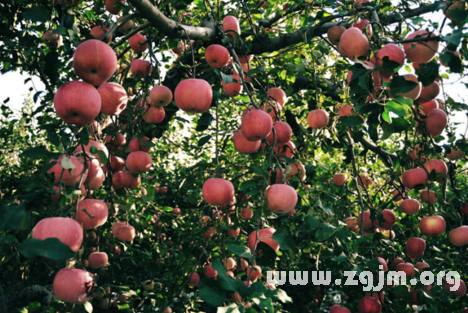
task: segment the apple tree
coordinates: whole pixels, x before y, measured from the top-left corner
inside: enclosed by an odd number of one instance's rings
[[[459,126],[466,122],[466,75],[468,7],[464,1],[287,1],[280,3],[268,0],[233,1],[69,0],[13,1],[0,4],[1,35],[0,54],[1,72],[15,71],[39,77],[43,85],[33,90],[20,115],[12,112],[8,98],[2,102],[0,185],[0,311],[7,312],[467,312],[468,246],[468,190],[466,130]],[[404,271],[408,281],[402,284],[381,275],[389,271]],[[289,273],[282,284],[268,280],[270,271]],[[445,273],[439,281],[425,282],[430,273]],[[348,273],[355,272],[352,285]]]

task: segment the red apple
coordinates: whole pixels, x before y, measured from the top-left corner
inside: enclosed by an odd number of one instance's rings
[[[338,45],[340,39],[342,35],[346,30],[346,28],[342,26],[336,25],[337,26],[333,26],[327,30],[327,35],[330,42],[334,45]]]
[[[418,99],[419,104],[420,103],[427,102],[431,100],[436,98],[439,95],[440,91],[440,86],[438,82],[434,81],[433,83],[426,87],[422,87],[421,93]]]
[[[396,221],[396,216],[392,211],[388,209],[384,209],[381,213],[384,220],[385,221],[378,221],[378,226],[380,227],[388,230],[392,228]]]
[[[98,26],[94,26],[90,31],[90,35],[95,38],[98,39],[99,39],[109,32],[109,28],[108,27],[104,27],[101,25],[96,25]],[[113,37],[113,35],[111,34],[109,34],[104,41],[105,43],[109,44],[111,41]]]
[[[406,277],[411,277],[415,276],[415,274],[414,265],[410,263],[405,263],[402,259],[401,262],[397,263],[396,267],[396,271],[401,271],[405,272]]]
[[[433,109],[427,114],[426,125],[426,129],[429,134],[433,137],[440,135],[443,131],[447,125],[447,116],[445,112],[443,110],[439,109]]]
[[[121,7],[125,4],[124,1],[125,0],[105,0],[105,9],[110,13],[115,15],[119,15],[122,11]]]
[[[223,46],[217,44],[213,44],[209,46],[208,46],[205,51],[205,57],[207,62],[211,67],[216,68],[222,68],[228,65],[228,64],[230,60],[230,55],[228,50]]]
[[[218,274],[218,272],[217,271],[213,269],[212,265],[211,263],[206,266],[205,267],[205,276],[209,278],[215,278]]]
[[[361,299],[359,303],[359,312],[362,313],[380,313],[382,308],[380,301],[371,296],[366,296]]]
[[[157,107],[149,106],[151,107],[147,107],[147,109],[142,115],[143,120],[147,123],[154,124],[158,124],[162,122],[164,120],[165,116],[165,111],[164,107]]]
[[[118,228],[122,227],[123,226],[128,226],[128,223],[126,222],[115,222],[112,224],[112,228],[111,231],[114,236],[116,236],[116,235]]]
[[[251,62],[254,56],[254,55],[250,54],[252,55],[238,55],[238,59],[241,64],[247,64]]]
[[[66,268],[59,271],[55,276],[53,283],[53,290],[56,297],[61,300],[67,302],[77,304],[83,304],[91,299],[91,295],[94,288],[94,281],[92,275],[88,272],[80,269],[70,268]]]
[[[273,122],[270,116],[265,111],[259,110],[251,110],[246,113],[242,120],[241,126],[241,130],[244,137],[249,141],[257,141],[265,138],[269,135],[271,131],[273,126]]]
[[[418,262],[413,266],[421,272],[425,270],[423,269],[430,268],[430,265],[428,263],[424,262]]]
[[[202,79],[187,79],[180,82],[177,86],[174,93],[174,99],[176,104],[180,109],[189,113],[202,113],[209,109],[212,101],[213,95],[211,87],[208,82]]]
[[[307,121],[310,127],[315,129],[318,128],[322,128],[327,126],[329,121],[329,116],[327,112],[321,109],[318,109],[310,111],[307,117]]]
[[[460,247],[468,244],[468,226],[464,225],[450,231],[449,234],[449,239],[452,244]]]
[[[43,34],[43,38],[45,42],[46,46],[47,46],[52,49],[55,49],[59,47],[63,44],[63,38],[62,36],[58,34],[54,34],[54,30],[48,30]]]
[[[87,179],[85,184],[87,188],[88,188],[91,190],[95,190],[99,189],[102,185],[104,181],[105,177],[104,170],[103,172],[102,168],[98,168],[96,175],[94,175],[91,179]]]
[[[359,29],[369,37],[373,36],[372,35],[372,26],[369,22],[369,20],[365,19],[358,18],[351,26]]]
[[[136,77],[139,73],[141,79],[145,79],[147,76],[151,75],[152,69],[152,67],[149,61],[140,59],[134,59],[131,64],[131,74]]]
[[[135,138],[130,142],[129,147],[130,152],[134,152],[139,151],[149,152],[151,148],[149,147],[145,147],[144,144],[146,141],[150,140],[148,137],[144,136],[141,138]]]
[[[404,213],[409,214],[415,214],[419,212],[421,206],[418,200],[412,199],[405,199],[400,203],[400,207]]]
[[[110,164],[112,171],[117,172],[115,171],[120,171],[122,170],[125,163],[125,161],[123,158],[116,156],[111,156],[110,160]]]
[[[437,53],[439,46],[439,41],[427,41],[429,40],[421,42],[411,42],[403,44],[405,52],[407,59],[413,62],[418,63],[426,63],[430,61],[434,58]],[[429,32],[424,29],[414,32],[406,37],[405,40],[416,39],[421,39],[432,37],[436,37],[436,34],[433,32]]]
[[[230,257],[223,261],[223,265],[225,266],[227,271],[230,271],[235,269],[237,265],[236,261],[232,258]]]
[[[241,33],[239,22],[236,17],[230,15],[223,18],[223,30],[226,34],[229,39],[232,40],[236,38],[236,33],[238,37]]]
[[[438,101],[437,101],[433,99],[428,102],[422,103],[420,103],[420,105],[422,108],[423,113],[427,116],[431,110],[439,107]]]
[[[115,232],[115,236],[118,240],[132,242],[136,235],[136,231],[134,227],[129,225],[124,225],[119,227],[118,227]]]
[[[268,207],[271,211],[279,214],[286,213],[292,210],[296,206],[298,198],[296,190],[292,187],[288,185],[282,184],[275,184],[268,187],[265,193],[267,202],[268,203]]]
[[[406,255],[413,260],[421,258],[424,254],[426,247],[426,243],[424,239],[415,237],[411,237],[413,238],[409,238],[406,242]]]
[[[453,161],[456,160],[463,159],[465,155],[465,152],[458,149],[458,147],[454,146],[452,146],[450,152],[448,153],[446,153],[447,158]]]
[[[43,240],[49,238],[57,238],[63,243],[67,245],[75,252],[79,250],[82,244],[83,238],[83,231],[79,223],[73,219],[69,218],[57,217],[47,218],[43,219],[37,223],[33,230],[32,234],[32,238],[39,239]]]
[[[153,87],[150,93],[150,98],[152,106],[162,107],[166,106],[172,101],[173,97],[172,91],[167,87],[162,85],[158,86]]]
[[[345,184],[347,178],[346,177],[344,174],[340,173],[335,173],[333,176],[333,181],[335,185],[340,186],[344,185],[344,182]]]
[[[304,182],[306,178],[306,170],[304,165],[296,162],[286,166],[286,181],[290,181],[293,176],[298,176],[301,182]],[[280,176],[280,180],[275,180],[279,183],[282,178],[282,176]]]
[[[252,266],[254,267],[248,267],[246,271],[246,276],[249,280],[254,281],[255,281],[261,278],[262,276],[262,270],[260,266],[256,265]]]
[[[336,304],[329,308],[330,313],[351,313],[351,311],[345,307],[343,307],[337,304]]]
[[[444,218],[440,216],[429,216],[431,217],[426,217],[421,220],[419,224],[419,226],[421,234],[426,235],[424,236],[430,237],[440,235],[445,231],[446,227],[446,223]]]
[[[64,122],[68,124],[82,126],[91,123],[97,116],[101,108],[101,98],[99,92],[92,85],[85,82],[77,81],[72,81],[64,84],[58,89],[54,97],[54,106],[57,114]]]
[[[86,199],[79,202],[78,206],[77,221],[81,224],[83,224],[83,229],[88,230],[93,229],[104,224],[107,220],[109,212],[108,208],[104,201],[95,199]],[[86,212],[83,211],[86,210]]]
[[[248,206],[243,209],[242,209],[241,213],[241,217],[244,219],[248,220],[249,219],[253,216],[253,212],[250,208],[249,206]]]
[[[233,140],[232,138],[235,150],[239,153],[246,154],[253,153],[257,152],[260,147],[261,143],[261,141],[260,140],[254,141],[250,141],[246,139],[243,135],[241,130],[239,130],[234,133]]]
[[[339,43],[338,48],[343,54],[345,56],[349,58],[350,60],[354,60],[354,57],[358,58],[369,55],[370,47],[369,42],[367,38],[359,28],[351,27],[342,33]]]
[[[398,63],[401,67],[404,63],[405,59],[405,54],[404,52],[398,45],[390,43],[381,48],[376,54],[377,66],[382,66],[383,64],[383,58],[388,57],[390,61],[392,61]],[[393,73],[381,70],[382,76],[387,77],[389,77],[393,75]]]
[[[108,262],[108,257],[107,253],[103,252],[94,252],[90,254],[88,258],[89,264],[90,267],[96,269],[104,267]]]
[[[294,157],[295,150],[295,146],[293,142],[290,141],[283,146],[281,147],[276,146],[275,149],[275,154],[279,156],[287,156],[285,157],[290,158]]]
[[[362,217],[361,212],[357,217],[357,223],[359,227],[359,228],[363,228],[364,230],[368,230],[372,229],[377,226],[377,220],[372,221],[371,218],[371,212],[369,211],[364,211],[364,227],[362,227]]]
[[[454,281],[450,283],[446,281],[443,282],[442,286],[445,292],[449,295],[453,297],[461,298],[462,297],[466,294],[466,285],[464,281],[459,278],[453,278]],[[454,286],[458,285],[458,288],[455,290],[451,290]]]
[[[277,103],[278,104],[282,107],[287,103],[287,96],[285,92],[280,88],[276,87],[271,87],[273,88],[269,88],[267,93],[269,97],[269,99]]]
[[[271,102],[269,103],[271,104],[264,104],[260,106],[260,110],[267,112],[273,121],[278,121],[278,118],[281,114],[282,108],[279,104]]]
[[[272,228],[265,228],[258,231],[258,238],[257,244],[259,243],[258,242],[262,242],[270,246],[276,253],[279,249],[279,245],[272,237],[276,230]],[[257,238],[257,232],[253,231],[249,236],[249,245],[250,249],[253,253],[255,247],[255,243]]]
[[[127,20],[125,23],[121,23],[117,30],[122,33],[125,34],[131,29],[134,27],[134,22],[130,19],[131,20]],[[122,16],[118,18],[118,22],[119,21],[125,17],[123,16]]]
[[[199,274],[195,272],[192,272],[188,274],[189,279],[188,284],[189,286],[193,287],[197,286],[200,280],[200,278]]]
[[[428,161],[423,165],[429,174],[433,171],[437,174],[442,174],[441,178],[437,181],[442,182],[444,178],[447,174],[448,169],[447,166],[443,160],[437,159],[433,159]]]
[[[243,87],[241,83],[241,78],[237,75],[231,75],[232,79],[232,82],[226,84],[224,80],[222,81],[223,91],[228,95],[232,97],[234,97],[238,95],[242,92],[243,88]]]
[[[284,122],[274,122],[273,125],[274,130],[275,128],[276,136],[276,145],[278,146],[282,146],[289,142],[292,136],[292,129],[288,123]],[[266,137],[268,144],[273,145],[274,141],[274,137],[273,132],[272,130],[271,133]]]
[[[73,58],[73,68],[76,75],[85,81],[95,86],[99,86],[110,79],[117,69],[117,58],[113,49],[103,42],[95,39],[83,41],[76,49]]]
[[[136,152],[131,152],[128,156],[126,160],[126,166],[128,170],[132,173],[143,173],[147,172],[151,168],[152,162],[151,156],[147,152],[141,151],[134,151]]]
[[[226,205],[231,202],[234,196],[234,187],[230,181],[220,178],[211,178],[206,180],[203,186],[202,191],[203,196],[206,202],[207,202],[211,205],[219,206]]]
[[[74,186],[80,182],[82,176],[83,176],[82,181],[86,180],[88,172],[84,170],[84,165],[81,160],[75,156],[69,156],[63,155],[58,158],[58,160],[50,160],[50,162],[56,161],[56,164],[49,169],[48,174],[54,174],[54,182],[57,183],[62,179],[62,183],[67,186]]]
[[[428,190],[422,190],[420,193],[420,200],[425,203],[431,203],[431,204],[436,202],[437,201],[437,197],[434,191]]]
[[[339,117],[343,117],[345,116],[347,117],[353,115],[352,110],[353,112],[353,105],[342,105],[342,106],[339,110],[338,115]]]
[[[93,140],[89,140],[88,144],[82,146],[80,143],[77,147],[74,152],[75,155],[79,156],[84,153],[83,152],[83,148],[84,146],[84,151],[87,155],[87,157],[91,158],[95,158],[99,160],[100,164],[102,167],[102,163],[97,152],[102,151],[106,157],[107,158],[109,157],[109,153],[108,150],[105,145],[100,142],[98,142]],[[92,154],[90,150],[94,146],[97,150],[96,154]]]
[[[110,83],[105,83],[99,86],[98,91],[100,95],[101,99],[101,112],[105,114],[112,115],[119,115],[125,109],[127,105],[128,99],[127,93],[123,86],[119,84],[112,82],[108,82]]]
[[[137,53],[142,53],[148,49],[148,47],[147,38],[141,34],[140,33],[136,33],[136,34],[129,38],[129,44],[132,50]]]
[[[405,187],[408,188],[412,189],[419,185],[426,185],[428,181],[428,177],[426,172],[424,169],[420,168],[415,168],[417,169],[411,169],[404,172],[402,176],[402,181]]]

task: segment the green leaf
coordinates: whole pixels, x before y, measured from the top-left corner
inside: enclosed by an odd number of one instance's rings
[[[8,250],[12,248],[9,248],[15,243],[16,239],[14,236],[13,236],[7,235],[9,236],[4,236],[0,237],[0,255],[2,252],[4,247],[8,249]]]
[[[244,182],[240,185],[239,189],[242,191],[246,190],[252,188],[250,187],[258,186],[258,182],[253,180],[249,180]]]
[[[340,117],[340,121],[343,126],[348,127],[353,127],[358,126],[363,124],[363,121],[361,117],[359,116],[342,116],[344,117]]]
[[[220,306],[227,300],[225,291],[218,288],[214,288],[209,286],[205,286],[199,290],[198,295],[207,303],[215,307]]]
[[[252,256],[250,249],[247,246],[238,244],[227,244],[226,247],[229,252],[243,258],[251,258]]]
[[[100,161],[103,165],[106,165],[108,161],[108,159],[104,151],[103,150],[99,150],[98,152],[97,150],[97,154]]]
[[[403,105],[400,104],[395,101],[388,101],[385,106],[385,110],[388,112],[392,112],[396,114],[401,117],[402,117],[406,116],[406,112],[407,113]]]
[[[203,136],[202,139],[201,137],[197,144],[200,147],[206,144],[212,137],[211,135],[205,135],[207,136]]]
[[[206,113],[205,111],[199,119],[196,127],[196,131],[203,131],[207,129],[212,123],[214,119],[211,113],[207,111]]]
[[[22,203],[18,206],[7,206],[5,205],[0,207],[0,231],[13,230],[19,228],[22,222],[26,215],[25,205]]]
[[[430,62],[421,66],[421,69],[418,75],[418,80],[422,83],[423,87],[426,87],[432,84],[439,75],[439,69],[440,65],[439,64],[434,62]]]
[[[36,239],[32,238],[28,238],[19,245],[18,250],[21,254],[27,258],[33,258],[37,256],[42,256],[50,259],[57,260],[65,260],[73,257],[75,253],[69,246],[63,243],[57,238],[48,238],[44,240]]]
[[[461,30],[457,29],[456,31],[455,29],[451,36],[442,36],[442,39],[454,45],[454,46],[458,46],[460,44],[463,34]]]
[[[390,91],[391,89],[391,94],[394,95],[403,94],[412,91],[418,84],[415,82],[411,81],[407,81],[404,77],[405,76],[395,76],[391,81],[389,85]]]
[[[93,311],[93,307],[91,303],[90,302],[86,302],[85,304],[84,302],[84,308],[87,313],[92,313]]]
[[[49,157],[51,153],[45,148],[43,147],[36,147],[23,151],[21,154],[21,156],[34,160],[34,159],[38,159],[45,158]]]
[[[254,166],[252,167],[254,172],[254,173],[263,177],[267,178],[269,175],[267,171],[266,171],[262,168],[258,166]]]
[[[216,312],[219,313],[241,313],[241,311],[239,309],[237,304],[236,303],[232,303],[228,306],[222,307],[218,307]]]
[[[320,225],[320,227],[316,230],[315,237],[317,241],[325,241],[333,236],[336,230],[336,228],[326,223],[324,223]]]
[[[305,218],[304,223],[304,229],[307,230],[316,230],[319,226],[320,228],[320,222],[315,216],[311,215],[307,215]]]
[[[43,23],[49,21],[50,17],[50,11],[46,7],[40,6],[34,6],[29,9],[23,12],[23,18],[34,22],[41,22]]]
[[[212,266],[218,273],[217,277],[220,282],[221,286],[224,290],[231,291],[236,291],[236,286],[235,282],[231,277],[227,276],[226,269],[222,263],[218,260],[214,260],[212,263]]]
[[[272,290],[272,294],[274,298],[282,302],[283,303],[290,303],[292,302],[292,298],[288,296],[286,292],[284,290],[280,289],[274,289],[276,290]]]

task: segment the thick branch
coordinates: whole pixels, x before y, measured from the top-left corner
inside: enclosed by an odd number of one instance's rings
[[[183,25],[166,17],[159,9],[152,5],[149,0],[128,0],[146,20],[147,19],[159,32],[171,38],[184,38],[188,37],[195,40],[201,39],[209,40],[214,38],[216,33],[215,30],[215,24],[211,21],[207,21],[202,27],[198,27]]]

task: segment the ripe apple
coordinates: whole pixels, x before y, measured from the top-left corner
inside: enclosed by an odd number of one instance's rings
[[[62,155],[56,160],[50,160],[50,162],[56,161],[56,164],[49,169],[48,174],[54,174],[54,182],[57,183],[62,179],[63,184],[67,186],[75,186],[80,180],[83,174],[83,181],[85,181],[87,177],[88,172],[86,170],[84,173],[84,165],[81,158],[77,158],[76,156],[70,156]],[[63,171],[63,164],[65,164],[66,169]],[[62,176],[62,171],[64,172]]]
[[[114,236],[116,236],[117,230],[119,228],[123,226],[127,226],[129,224],[126,222],[115,222],[112,224],[112,228],[111,231]]]
[[[342,52],[343,55],[347,57],[351,60],[354,60],[354,57],[358,58],[369,55],[370,47],[369,42],[367,38],[359,28],[351,27],[342,33],[339,42],[338,46],[338,50]]]
[[[90,35],[95,38],[98,39],[99,39],[109,32],[109,28],[101,25],[96,25],[98,26],[94,26],[90,31]],[[111,34],[109,34],[104,41],[105,43],[109,44],[111,41],[113,37],[113,35]]]
[[[71,81],[62,85],[57,91],[54,97],[54,106],[57,114],[64,122],[68,124],[82,126],[91,123],[97,116],[101,108],[101,98],[99,92],[92,85],[85,82],[77,81]]]
[[[426,217],[420,221],[419,226],[421,234],[426,235],[424,236],[430,237],[440,235],[444,232],[446,228],[446,224],[445,219],[441,216],[436,216],[438,215],[434,216]]]
[[[82,244],[83,240],[83,231],[80,224],[75,220],[70,218],[56,217],[50,218],[45,218],[38,222],[34,228],[32,234],[32,238],[39,239],[43,240],[49,238],[57,238],[63,243],[67,245],[75,252],[79,250]]]
[[[458,160],[464,158],[465,154],[465,152],[458,149],[458,147],[454,146],[452,146],[449,153],[446,153],[447,158],[453,161],[456,160]]]
[[[376,54],[376,61],[377,59],[376,65],[378,66],[382,66],[383,64],[383,58],[388,57],[390,61],[397,62],[401,67],[404,63],[405,59],[405,54],[403,50],[397,45],[392,43],[390,43],[381,48]],[[381,69],[381,74],[385,77],[389,77],[393,75],[393,73],[382,70]]]
[[[403,93],[393,93],[388,87],[389,91],[389,92],[392,97],[401,96],[408,99],[417,100],[420,95],[422,87],[422,83],[418,81],[418,77],[413,74],[406,74],[401,76],[407,81],[411,81],[416,83],[417,85],[411,90],[407,92]]]
[[[378,257],[377,259],[380,265],[382,265],[382,271],[387,272],[388,270],[388,265],[386,260],[381,257]]]
[[[409,214],[415,214],[419,212],[421,206],[418,200],[412,199],[405,199],[400,203],[400,207],[404,213]]]
[[[388,209],[384,209],[381,213],[384,220],[383,222],[379,221],[378,222],[378,226],[380,227],[388,230],[392,228],[396,221],[396,216],[392,211]]]
[[[238,96],[242,91],[243,87],[241,83],[241,78],[237,75],[231,75],[232,79],[232,82],[226,84],[224,80],[222,81],[223,91],[228,95],[232,97]]]
[[[236,33],[238,37],[241,33],[239,22],[236,17],[228,15],[229,16],[224,17],[223,22],[223,30],[226,34],[227,36],[230,40],[234,40],[236,37]]]
[[[261,143],[261,141],[260,140],[254,141],[250,141],[246,139],[243,135],[241,130],[239,130],[234,133],[233,138],[233,142],[235,150],[239,153],[246,154],[253,153],[257,152],[260,147]]]
[[[132,173],[138,173],[138,174],[147,172],[151,168],[152,162],[151,156],[147,152],[143,151],[134,151],[136,152],[131,152],[128,156],[126,160],[126,166],[128,170]]]
[[[216,68],[222,68],[228,65],[228,64],[230,60],[230,55],[228,50],[223,46],[217,44],[213,44],[209,46],[208,46],[205,51],[205,57],[207,62],[211,67]]]
[[[327,112],[321,109],[318,109],[310,111],[307,117],[307,121],[310,127],[314,129],[318,128],[322,128],[327,126],[329,121],[329,116]]]
[[[420,193],[420,200],[425,203],[429,203],[433,204],[434,203],[437,201],[437,197],[435,192],[430,190],[422,190]]]
[[[206,266],[205,267],[205,276],[209,278],[215,278],[218,274],[218,272],[217,271],[213,269],[212,265],[211,263]]]
[[[287,156],[285,157],[290,158],[294,157],[295,150],[295,146],[293,142],[290,141],[281,147],[276,146],[275,149],[275,154],[279,156]]]
[[[223,265],[225,266],[227,271],[230,271],[235,269],[237,265],[236,261],[231,257],[230,257],[223,261]]]
[[[366,296],[361,299],[359,303],[359,312],[362,313],[380,313],[382,308],[380,301],[371,296]]]
[[[270,246],[276,253],[279,249],[279,245],[272,237],[276,230],[272,228],[265,228],[258,231],[258,242],[262,242]],[[257,232],[253,231],[249,236],[249,245],[250,249],[253,253],[257,236]]]
[[[158,124],[160,123],[164,120],[165,116],[165,111],[164,107],[149,106],[142,115],[143,120],[147,123],[152,124]]]
[[[124,165],[125,165],[125,161],[123,158],[116,156],[111,156],[110,161],[110,165],[113,172],[121,171],[122,170]],[[131,150],[130,150],[131,152],[133,151]],[[131,146],[131,143],[130,144]]]
[[[88,258],[89,264],[90,267],[96,269],[104,267],[108,262],[108,257],[107,253],[103,252],[94,252],[90,254]]]
[[[449,295],[453,297],[461,298],[462,297],[466,294],[466,290],[467,288],[465,282],[459,278],[454,278],[454,282],[450,283],[446,281],[443,282],[442,286],[445,292]],[[451,288],[455,286],[455,284],[459,286],[457,290],[452,291]]]
[[[342,106],[339,110],[338,115],[339,117],[343,117],[345,116],[347,117],[353,115],[352,110],[353,112],[353,105],[342,105]]]
[[[364,211],[364,227],[362,227],[362,216],[360,212],[358,216],[357,217],[357,223],[359,228],[363,228],[364,230],[368,230],[372,229],[377,226],[377,220],[372,221],[371,218],[371,212],[369,211]]]
[[[85,81],[95,86],[99,86],[110,79],[117,69],[117,58],[115,53],[112,48],[105,43],[95,39],[91,39],[83,42],[76,48],[73,58],[73,68],[76,75]]]
[[[345,307],[343,307],[337,304],[336,304],[329,308],[330,313],[351,313],[351,311]]]
[[[119,115],[125,109],[127,105],[128,99],[127,93],[124,87],[119,84],[113,82],[109,82],[103,84],[99,86],[98,91],[100,95],[101,101],[101,112],[105,114],[112,115]]]
[[[345,220],[345,222],[347,226],[348,229],[353,231],[358,230],[359,230],[359,226],[358,226],[356,217],[347,217]]]
[[[54,34],[54,30],[48,30],[43,34],[43,38],[45,42],[46,46],[47,46],[52,49],[55,49],[59,47],[63,44],[63,38],[62,36],[58,34]]]
[[[238,55],[238,59],[241,64],[247,64],[251,62],[254,56],[255,55],[249,54],[251,55]]]
[[[125,23],[121,23],[117,30],[123,34],[126,34],[129,30],[133,28],[135,24],[134,24],[133,20],[129,19],[131,20],[127,20]],[[117,19],[118,22],[125,17],[123,16],[122,16]]]
[[[177,46],[171,49],[176,55],[181,56],[185,50],[185,45],[183,41],[181,40],[180,40],[177,45]]]
[[[219,206],[226,205],[230,203],[234,196],[234,187],[230,181],[220,178],[211,178],[206,180],[203,186],[202,191],[203,196],[206,202],[207,202],[211,205]]]
[[[368,188],[373,182],[372,180],[367,173],[362,173],[357,179],[359,186]]]
[[[267,112],[273,121],[277,121],[279,116],[281,115],[282,108],[279,104],[271,102],[269,103],[271,104],[264,104],[260,106],[260,110]]]
[[[359,29],[364,33],[366,33],[368,37],[371,37],[372,35],[372,26],[369,22],[369,20],[365,19],[358,18],[351,26]]]
[[[433,137],[440,135],[442,133],[444,129],[447,125],[447,116],[445,112],[443,110],[439,109],[433,109],[427,114],[426,125],[426,129],[429,134]]]
[[[94,281],[91,273],[80,269],[70,268],[61,269],[55,276],[53,283],[53,290],[56,297],[61,300],[67,302],[77,304],[83,304],[90,300],[92,292],[94,289]]]
[[[95,199],[86,199],[79,202],[78,206],[77,221],[78,223],[83,224],[83,229],[88,230],[93,229],[104,224],[107,220],[109,212],[108,208],[104,201]],[[86,213],[83,211],[86,210]]]
[[[421,168],[417,168],[415,169],[411,169],[404,172],[402,176],[402,181],[405,187],[411,189],[412,189],[419,185],[426,185],[428,181],[428,177],[427,174],[425,170]]]
[[[340,173],[335,173],[333,176],[333,181],[335,185],[340,186],[344,185],[344,182],[345,184],[347,178],[346,177],[344,174]]]
[[[422,87],[421,93],[418,99],[418,103],[427,102],[434,99],[439,95],[440,91],[440,86],[438,82],[434,81],[433,83],[426,87]]]
[[[189,286],[193,287],[197,286],[200,280],[200,278],[199,274],[195,272],[192,272],[188,274],[189,279],[188,284]]]
[[[137,53],[142,53],[148,49],[148,47],[147,38],[141,34],[140,33],[136,33],[136,34],[129,38],[129,44],[132,50]]]
[[[80,143],[77,147],[74,152],[75,156],[79,156],[84,153],[83,152],[83,148],[84,146],[84,151],[87,155],[89,157],[98,159],[100,163],[100,166],[102,166],[102,163],[97,152],[102,151],[106,157],[107,158],[109,157],[109,153],[107,148],[106,147],[103,143],[92,140],[89,140],[88,144],[83,146]],[[92,154],[90,150],[92,146],[96,147],[97,151],[96,154]]]
[[[158,86],[153,87],[150,93],[150,97],[151,103],[152,106],[163,107],[168,105],[172,101],[173,97],[172,91],[167,87],[162,85]]]
[[[439,108],[439,102],[434,99],[431,100],[427,102],[418,104],[422,107],[423,114],[427,116],[431,110],[435,108]]]
[[[286,167],[286,181],[290,181],[293,176],[298,176],[301,182],[304,182],[306,178],[306,170],[304,165],[296,162],[291,164]],[[280,174],[280,180],[275,180],[279,183],[281,181],[282,177]]]
[[[327,30],[327,35],[330,42],[334,45],[338,45],[339,43],[339,41],[342,35],[346,30],[346,28],[342,26],[336,25],[337,26],[333,26]]]
[[[405,272],[406,276],[407,277],[411,277],[415,276],[416,272],[415,274],[414,265],[411,263],[405,263],[402,259],[401,262],[397,263],[396,266],[396,271],[401,271]]]
[[[115,236],[118,240],[132,242],[136,235],[136,231],[134,227],[129,225],[124,225],[119,227],[118,227],[115,232]]]
[[[122,11],[121,7],[125,4],[124,0],[105,0],[105,9],[110,13],[115,15],[119,15]]]
[[[174,99],[176,104],[180,109],[189,113],[202,113],[209,109],[211,105],[213,96],[212,90],[210,84],[206,81],[202,79],[187,79],[180,82],[177,86],[174,93]]]
[[[269,186],[265,192],[266,198],[268,204],[268,208],[273,212],[280,214],[287,213],[292,210],[296,206],[298,198],[296,190],[292,187],[288,185],[282,184],[276,184]]]
[[[235,230],[234,228],[232,229],[228,231],[227,230],[227,235],[230,237],[237,237],[240,233],[240,228],[236,228]]]
[[[447,166],[443,160],[437,159],[433,159],[424,163],[423,167],[426,169],[429,174],[434,170],[436,174],[442,174],[441,178],[437,181],[441,182],[445,179],[444,178],[447,174],[448,170]]]
[[[86,180],[85,184],[87,188],[88,188],[91,190],[95,190],[99,189],[102,185],[104,181],[105,177],[104,171],[100,167],[97,169],[97,173],[91,178]]]
[[[450,231],[449,234],[449,239],[452,244],[460,247],[468,244],[468,226],[464,225]]]
[[[430,268],[430,265],[428,263],[424,262],[418,262],[413,266],[421,272],[425,270],[423,269]]]
[[[292,136],[292,129],[288,123],[284,122],[274,122],[273,125],[274,130],[275,128],[276,134],[276,145],[278,146],[282,146],[289,142]],[[274,141],[274,137],[273,132],[272,130],[271,133],[266,137],[268,144],[273,145]]]
[[[253,214],[253,212],[250,208],[249,206],[248,206],[243,209],[242,209],[241,213],[241,217],[244,219],[248,220],[248,219],[252,218]]]
[[[168,191],[168,187],[166,186],[162,186],[160,190],[162,194],[166,194]]]
[[[252,110],[247,112],[243,118],[242,117],[241,129],[243,136],[249,141],[257,141],[265,138],[269,135],[271,131],[273,126],[273,122],[270,116],[265,111],[259,110]]]
[[[424,254],[426,247],[426,243],[424,239],[415,237],[411,237],[413,238],[409,238],[406,242],[406,255],[413,260],[421,258]]]
[[[152,69],[152,67],[149,61],[140,59],[134,59],[131,64],[131,74],[136,77],[137,77],[138,73],[140,75],[141,79],[145,79],[147,76],[151,75]]]
[[[252,281],[255,281],[261,278],[262,274],[262,271],[260,266],[256,265],[247,268],[246,273],[247,278]]]
[[[267,93],[269,97],[269,99],[277,103],[278,104],[282,107],[287,103],[287,96],[285,92],[280,88],[276,87],[271,87],[273,88],[269,88]]]
[[[413,62],[418,63],[426,63],[430,61],[434,58],[437,53],[439,46],[439,41],[431,41],[427,40],[422,42],[414,42],[404,43],[403,45],[407,59]],[[417,31],[412,33],[405,38],[405,40],[435,37],[437,35],[433,32],[429,32],[424,29]]]
[[[149,140],[150,140],[148,137],[144,136],[141,138],[137,137],[130,141],[129,148],[130,152],[134,152],[139,151],[149,152],[151,148],[149,147],[144,146],[144,143]]]

